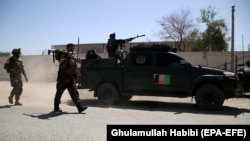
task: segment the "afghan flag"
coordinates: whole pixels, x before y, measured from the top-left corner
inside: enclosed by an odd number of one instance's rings
[[[154,74],[154,84],[165,85],[170,85],[171,76],[170,75],[162,74]]]

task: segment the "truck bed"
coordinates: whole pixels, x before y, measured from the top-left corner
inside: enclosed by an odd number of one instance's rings
[[[115,59],[110,58],[106,58],[104,59],[85,59],[81,60],[81,67],[80,72],[82,75],[82,79],[80,84],[79,89],[89,89],[91,90],[102,81],[107,81],[121,82],[117,84],[122,84],[122,67],[120,64],[117,64],[117,60]]]

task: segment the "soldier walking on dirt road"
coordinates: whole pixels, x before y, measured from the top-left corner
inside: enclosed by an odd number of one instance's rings
[[[12,52],[13,56],[10,57],[5,64],[4,67],[9,74],[10,78],[10,81],[11,85],[13,88],[11,92],[9,97],[8,98],[10,104],[13,104],[13,98],[15,95],[15,105],[17,105],[21,106],[23,104],[20,101],[20,97],[22,93],[23,89],[23,84],[21,74],[23,74],[25,78],[26,82],[28,82],[28,79],[25,72],[23,63],[21,59],[20,60],[21,50],[20,48],[17,49],[13,49]]]
[[[76,83],[77,71],[76,73],[77,65],[77,61],[73,54],[75,46],[71,43],[69,43],[66,48],[67,50],[67,52],[63,53],[61,57],[59,59],[59,68],[57,80],[56,89],[57,89],[54,100],[54,112],[62,112],[62,111],[59,106],[59,105],[61,102],[61,97],[66,88],[67,89],[70,95],[72,100],[75,104],[77,108],[79,113],[80,113],[87,109],[87,107],[84,107],[80,104],[79,93],[76,87]]]

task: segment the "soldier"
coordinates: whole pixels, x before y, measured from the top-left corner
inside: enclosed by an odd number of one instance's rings
[[[82,107],[81,103],[80,105],[79,93],[76,87],[76,80],[77,74],[76,69],[77,65],[77,61],[73,54],[75,46],[71,43],[70,43],[66,45],[67,51],[67,52],[63,54],[62,55],[60,59],[59,57],[59,68],[56,87],[57,90],[54,99],[54,112],[62,112],[62,111],[59,106],[59,105],[61,102],[61,97],[65,89],[67,89],[70,95],[72,100],[76,106],[78,110],[79,114],[80,113],[87,109],[87,107]]]
[[[4,66],[4,67],[9,74],[10,78],[11,85],[13,88],[11,92],[9,97],[8,98],[10,104],[13,104],[13,98],[15,95],[15,105],[17,105],[21,106],[22,104],[20,101],[20,97],[22,93],[23,89],[22,75],[20,74],[23,74],[25,78],[26,82],[28,82],[28,79],[25,72],[23,63],[21,59],[20,60],[21,50],[20,48],[16,49],[13,49],[12,51],[12,55],[7,61]]]
[[[128,42],[132,40],[132,38],[124,39],[116,39],[116,35],[117,34],[113,33],[111,34],[110,34],[107,44],[106,48],[108,52],[108,58],[116,57],[116,54],[115,53],[119,46],[120,45],[121,45]]]

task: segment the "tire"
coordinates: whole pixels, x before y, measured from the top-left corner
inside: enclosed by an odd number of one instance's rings
[[[121,95],[120,98],[121,101],[128,101],[134,96],[130,95]]]
[[[204,84],[206,85],[202,85],[196,92],[195,97],[196,103],[198,107],[199,108],[205,110],[217,110],[221,108],[224,102],[225,96],[224,97],[224,92],[218,86],[211,84]]]
[[[110,83],[105,83],[101,84],[99,87],[98,85],[97,92],[97,97],[100,102],[106,105],[112,105],[118,102],[119,97],[119,93],[118,90],[114,84]]]

